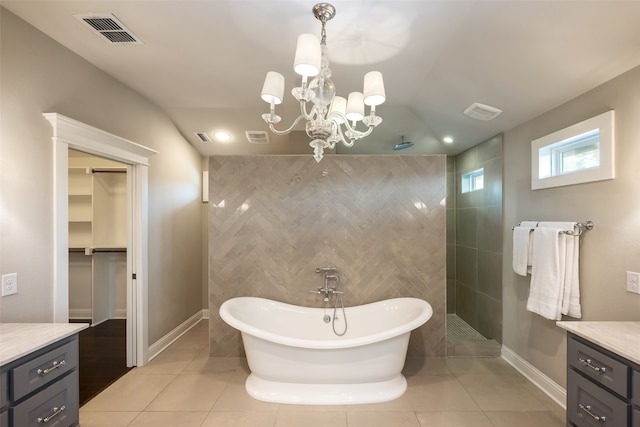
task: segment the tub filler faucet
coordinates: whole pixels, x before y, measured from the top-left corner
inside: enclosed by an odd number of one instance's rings
[[[310,290],[312,292],[323,295],[323,302],[329,302],[331,294],[342,294],[343,292],[339,290],[340,279],[339,275],[337,268],[331,267],[319,267],[314,270],[318,273],[324,274],[324,287]],[[336,285],[332,287],[328,286],[331,281],[335,281]]]

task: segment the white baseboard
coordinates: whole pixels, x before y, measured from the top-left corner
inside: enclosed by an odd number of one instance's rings
[[[203,319],[210,319],[210,310],[208,309],[203,309],[202,311],[203,315]]]
[[[91,319],[92,317],[92,310],[93,309],[90,308],[86,309],[69,309],[69,319]]]
[[[84,309],[69,309],[69,319],[91,319],[93,314],[92,309],[90,308],[86,308]],[[127,319],[127,313],[126,309],[115,309],[109,310],[108,319]]]
[[[200,320],[208,318],[209,310],[202,310],[195,314],[154,343],[148,347],[148,361],[150,361],[183,335],[190,329],[196,325]],[[206,317],[205,318],[205,311],[206,311]]]
[[[503,345],[502,347],[501,356],[504,360],[516,369],[553,400],[564,409],[566,409],[566,390],[556,383],[554,381],[518,355],[510,349]]]

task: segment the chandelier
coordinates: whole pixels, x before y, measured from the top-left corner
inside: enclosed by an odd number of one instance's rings
[[[327,56],[326,33],[325,24],[335,16],[336,11],[334,6],[328,3],[319,3],[312,8],[314,15],[321,23],[321,40],[312,34],[301,34],[298,39],[294,62],[294,71],[302,77],[300,87],[292,88],[292,94],[300,104],[301,113],[294,121],[290,127],[284,130],[277,130],[274,125],[281,121],[281,117],[275,114],[275,105],[282,103],[285,83],[283,74],[272,71],[267,73],[261,94],[261,98],[270,105],[270,112],[262,115],[270,130],[277,135],[289,134],[302,119],[306,120],[306,133],[312,140],[309,144],[314,150],[314,158],[318,163],[322,159],[324,150],[335,148],[336,143],[340,142],[348,147],[352,147],[355,141],[370,135],[374,128],[382,122],[382,118],[376,115],[375,107],[386,101],[382,75],[379,71],[371,71],[364,76],[364,92],[351,92],[347,99],[336,95],[335,86],[331,79],[331,72]],[[359,121],[367,127],[364,131],[357,129]],[[370,107],[369,115],[365,115],[365,104]]]

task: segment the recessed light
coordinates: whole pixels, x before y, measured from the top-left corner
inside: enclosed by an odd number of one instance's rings
[[[214,137],[217,141],[222,142],[227,142],[231,140],[231,136],[228,132],[222,131],[218,131],[214,133]]]
[[[443,142],[449,144],[454,142],[452,141],[454,141],[452,137],[448,136],[447,136],[443,138]]]

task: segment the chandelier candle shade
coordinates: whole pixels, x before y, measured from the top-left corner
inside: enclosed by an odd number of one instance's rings
[[[314,158],[318,163],[323,157],[324,149],[333,149],[338,141],[349,147],[353,146],[354,142],[371,134],[373,128],[382,123],[382,118],[376,115],[375,107],[385,102],[385,93],[382,75],[379,71],[371,71],[364,76],[364,92],[351,92],[346,99],[336,95],[335,86],[331,79],[331,72],[327,55],[325,23],[334,17],[336,12],[333,5],[326,3],[318,3],[312,9],[315,17],[322,23],[321,40],[311,34],[301,34],[298,39],[294,62],[294,71],[302,77],[301,87],[292,88],[292,95],[300,104],[301,113],[289,128],[284,130],[278,130],[273,126],[281,121],[281,117],[275,114],[275,106],[283,102],[285,82],[284,75],[273,71],[268,71],[261,93],[261,98],[270,105],[270,112],[262,115],[270,130],[277,135],[289,134],[302,119],[306,120],[306,133],[312,140],[309,144],[314,150]],[[368,128],[364,130],[357,130],[360,121]],[[369,115],[365,115],[365,105],[370,106]]]

